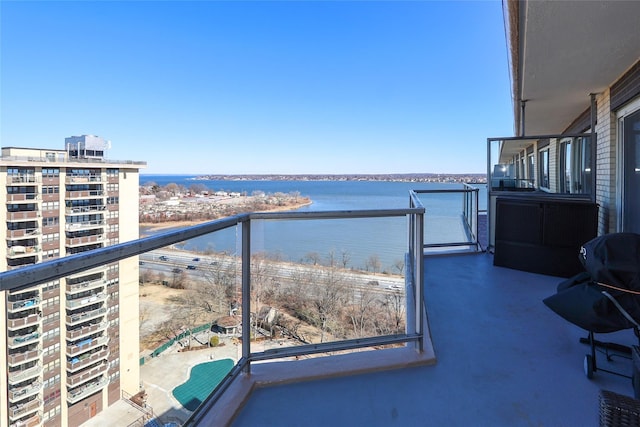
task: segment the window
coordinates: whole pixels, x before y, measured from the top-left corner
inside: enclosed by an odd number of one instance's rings
[[[42,189],[42,193],[45,194],[59,194],[59,186],[43,186]]]
[[[43,202],[42,205],[42,210],[45,211],[59,210],[59,208],[60,206],[58,201],[54,201],[52,202]]]
[[[50,226],[54,226],[59,225],[59,217],[48,217],[46,218],[42,218],[43,227]]]
[[[42,174],[44,178],[50,178],[59,177],[59,173],[60,173],[58,168],[43,168],[42,170]]]
[[[548,148],[539,152],[539,187],[549,189],[550,186],[549,181],[549,152]]]
[[[59,241],[60,237],[60,234],[58,233],[53,233],[51,234],[44,234],[42,237],[42,242],[45,243],[50,243],[54,242]]]
[[[53,249],[51,250],[43,251],[43,260],[57,258],[59,258],[60,254],[59,249]]]

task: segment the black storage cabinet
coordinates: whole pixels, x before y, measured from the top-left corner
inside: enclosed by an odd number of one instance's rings
[[[579,251],[582,244],[597,236],[598,209],[597,204],[587,199],[556,195],[541,195],[523,194],[521,195],[497,196],[496,202],[494,265],[553,276],[570,277],[584,270],[579,260]]]

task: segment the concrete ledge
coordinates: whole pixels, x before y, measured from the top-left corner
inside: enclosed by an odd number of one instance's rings
[[[250,397],[254,389],[290,383],[309,381],[344,376],[357,375],[386,370],[401,369],[415,366],[436,364],[436,359],[430,339],[426,336],[425,343],[425,351],[418,353],[411,344],[401,348],[396,348],[376,350],[365,350],[354,353],[320,357],[301,360],[253,363],[249,374],[242,374],[235,378],[226,391],[216,403],[201,409],[205,412],[197,425],[208,426],[227,426],[231,424],[236,416]]]

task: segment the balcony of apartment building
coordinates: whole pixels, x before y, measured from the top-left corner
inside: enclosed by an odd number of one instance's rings
[[[40,303],[39,291],[35,290],[30,290],[26,291],[16,291],[15,293],[11,293],[8,297],[7,304],[7,309],[8,313],[17,313],[22,312],[29,311],[35,308],[39,307]]]
[[[75,340],[85,337],[96,332],[105,330],[108,326],[108,323],[99,319],[95,319],[85,323],[72,328],[67,328],[67,338]]]
[[[20,187],[14,186],[10,187],[7,187],[7,203],[10,204],[31,203],[36,202],[40,200],[40,196],[38,192],[38,188],[35,186],[22,186]]]
[[[22,425],[17,421],[24,419],[29,419],[33,417],[41,408],[43,402],[37,397],[31,397],[22,401],[18,403],[9,405],[8,412],[10,423],[14,423],[17,425]]]
[[[80,215],[95,214],[106,210],[106,206],[99,202],[93,200],[93,203],[73,204],[66,207],[65,212],[66,215]]]
[[[100,170],[69,170],[65,178],[65,183],[67,184],[78,185],[91,183],[96,184],[104,182],[105,180]]]
[[[109,341],[109,337],[99,332],[96,332],[87,337],[73,340],[67,338],[68,343],[67,345],[66,352],[68,356],[78,357],[83,354],[91,352],[97,349],[102,349],[102,347],[107,345]]]
[[[10,313],[7,319],[7,329],[10,331],[39,325],[41,318],[41,313],[39,309],[35,307],[32,307],[27,310]]]
[[[71,296],[75,294],[104,288],[108,282],[104,279],[105,273],[101,268],[101,270],[91,274],[87,274],[80,276],[66,278],[66,286],[65,291],[68,296]]]
[[[66,368],[69,373],[74,373],[80,370],[83,370],[88,367],[94,365],[99,362],[107,360],[110,353],[109,349],[105,347],[97,348],[93,350],[83,354],[69,358],[67,357]]]
[[[39,377],[43,370],[39,360],[33,360],[14,366],[9,366],[8,373],[8,381],[11,386],[22,383],[29,380]]]
[[[16,349],[24,347],[32,343],[37,341],[41,335],[39,330],[39,326],[31,326],[16,330],[9,331],[7,338],[7,349]]]
[[[33,184],[40,183],[41,181],[40,177],[36,176],[34,170],[19,170],[14,173],[8,173],[7,181],[8,185],[15,186],[32,186]]]
[[[15,422],[9,424],[10,427],[36,427],[42,424],[42,413],[39,411],[34,414],[19,419]]]
[[[544,306],[542,299],[554,293],[562,278],[495,266],[492,253],[485,252],[477,206],[459,216],[466,223],[463,239],[430,241],[439,228],[437,218],[431,217],[426,195],[413,194],[420,202],[403,209],[338,212],[307,212],[244,214],[105,248],[29,268],[26,277],[9,272],[2,277],[5,287],[22,280],[22,285],[78,273],[83,267],[93,271],[134,255],[160,263],[154,251],[210,233],[238,232],[239,247],[236,254],[214,254],[206,265],[227,267],[236,274],[232,283],[239,283],[240,317],[244,324],[251,325],[256,295],[254,291],[260,283],[260,265],[252,256],[252,236],[262,236],[271,223],[322,221],[323,226],[331,227],[331,221],[369,221],[388,216],[400,219],[400,226],[387,234],[399,233],[408,243],[402,252],[407,255],[402,287],[384,286],[375,291],[393,298],[401,287],[400,330],[352,339],[335,336],[324,342],[265,349],[251,341],[253,327],[243,328],[241,353],[230,374],[186,421],[187,425],[292,425],[304,420],[307,425],[424,425],[590,425],[598,418],[598,394],[601,388],[631,394],[631,380],[598,371],[591,380],[584,375],[582,363],[588,348],[579,342],[585,332],[559,318]],[[102,356],[107,336],[83,335],[76,341],[68,340],[67,359],[87,353],[87,367]],[[101,374],[70,390],[68,401],[72,404],[106,386],[109,380]],[[631,362],[623,358],[602,359],[601,368],[630,374]],[[161,357],[158,377],[167,377],[172,370],[188,370],[189,366],[167,366]],[[610,335],[612,340],[626,344],[634,342],[634,335],[623,332]],[[79,326],[88,320],[69,313],[66,324]],[[98,312],[95,318],[102,318],[107,309],[93,304],[86,313]],[[362,296],[364,286],[350,285],[350,295]],[[174,255],[173,264],[190,263]],[[359,246],[365,250],[369,245],[365,236]],[[295,288],[291,295],[303,295],[303,288]],[[319,291],[329,285],[317,283]]]
[[[43,386],[41,382],[36,379],[30,382],[28,381],[9,387],[8,394],[9,401],[12,403],[18,403],[23,400],[30,398],[39,394]]]
[[[68,296],[65,303],[67,309],[71,310],[75,310],[92,305],[98,303],[104,302],[107,298],[107,294],[98,290],[90,290]]]
[[[103,375],[79,386],[68,390],[67,396],[67,400],[69,404],[74,404],[96,392],[106,387],[109,383],[109,378]]]
[[[9,241],[22,240],[26,238],[32,238],[41,234],[39,227],[38,222],[34,220],[30,221],[22,222],[8,222],[7,235],[7,240]]]
[[[39,210],[38,205],[32,202],[21,204],[14,204],[8,205],[7,214],[7,222],[19,222],[32,221],[36,220],[42,216]]]
[[[68,372],[67,377],[67,385],[70,387],[77,387],[103,375],[108,369],[108,363],[105,356],[105,359],[100,359],[94,363],[85,364],[85,366],[73,372]]]
[[[41,347],[39,342],[33,342],[23,346],[14,348],[7,351],[7,362],[8,366],[13,367],[38,360],[42,352]]]
[[[40,240],[38,235],[32,236],[34,237],[12,240],[8,241],[7,256],[8,259],[14,259],[37,256],[41,249],[40,246]]]
[[[100,318],[105,316],[107,309],[101,304],[92,304],[77,310],[67,310],[66,321],[67,327],[76,327],[81,324],[87,322],[91,320]]]
[[[75,225],[71,226],[71,229],[66,229],[65,232],[66,237],[65,244],[68,248],[73,248],[78,246],[95,245],[104,242],[103,226],[102,221],[87,221],[83,223],[78,223],[80,228],[75,228]],[[94,223],[98,222],[98,224]]]
[[[65,200],[81,200],[100,199],[104,198],[105,194],[102,188],[102,184],[98,185],[67,186],[67,190],[65,193]]]
[[[81,232],[84,232],[85,235],[92,235],[100,232],[104,229],[106,222],[101,215],[86,215],[82,217],[73,217],[72,221],[68,221],[65,225],[65,230],[68,236],[76,236],[82,235]],[[91,229],[94,232],[90,233]],[[68,234],[73,233],[75,234]]]

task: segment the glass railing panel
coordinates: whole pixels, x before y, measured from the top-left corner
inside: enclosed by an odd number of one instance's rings
[[[323,343],[401,333],[405,332],[404,294],[405,290],[404,266],[407,243],[407,220],[403,217],[328,219],[274,221],[266,220],[252,222],[251,238],[251,304],[252,352],[267,350],[276,347]]]
[[[472,247],[477,246],[479,237],[478,214],[486,204],[486,186],[475,187],[468,185],[457,184],[443,185],[442,188],[431,190],[414,190],[425,209],[424,234],[424,246],[431,251],[441,248],[449,249],[457,247]]]

